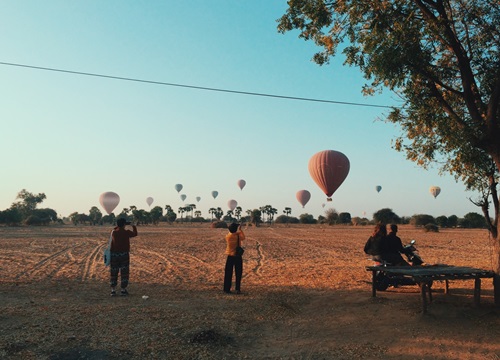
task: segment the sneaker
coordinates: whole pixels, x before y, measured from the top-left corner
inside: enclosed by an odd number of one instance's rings
[[[116,296],[116,291],[115,290],[111,290],[111,295],[112,297]]]
[[[122,296],[126,296],[129,295],[128,291],[125,289],[121,289],[120,295]]]

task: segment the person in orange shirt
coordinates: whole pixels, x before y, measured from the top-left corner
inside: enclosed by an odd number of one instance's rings
[[[117,224],[112,233],[112,239],[110,247],[110,274],[111,296],[116,296],[116,288],[118,281],[118,275],[120,272],[121,288],[120,294],[124,296],[128,295],[127,287],[129,280],[130,250],[130,238],[138,236],[136,225],[132,225],[132,230],[125,229],[125,225],[131,225],[131,223],[126,221],[123,217],[117,220]]]
[[[245,239],[245,236],[240,225],[236,223],[233,223],[228,226],[229,233],[225,236],[226,244],[226,249],[225,253],[227,257],[225,269],[223,292],[230,294],[231,293],[231,289],[233,274],[233,267],[236,277],[235,288],[236,294],[240,294],[241,290],[240,288],[243,269],[243,265],[242,256],[237,254],[236,248],[241,245],[241,241]]]

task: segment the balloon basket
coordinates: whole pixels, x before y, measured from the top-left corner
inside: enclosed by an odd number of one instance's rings
[[[331,202],[332,200],[332,198],[330,197],[326,199],[328,200],[326,201]]]

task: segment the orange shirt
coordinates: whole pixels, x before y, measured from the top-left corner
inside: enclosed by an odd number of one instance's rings
[[[138,235],[136,226],[133,226],[133,230],[127,230],[123,228],[115,227],[112,233],[112,240],[110,248],[111,252],[130,252],[130,238],[134,237]]]
[[[227,244],[225,254],[231,256],[236,256],[236,248],[238,245],[238,238],[239,236],[240,247],[241,245],[241,241],[245,239],[245,236],[242,230],[240,230],[234,233],[228,233],[225,238]]]

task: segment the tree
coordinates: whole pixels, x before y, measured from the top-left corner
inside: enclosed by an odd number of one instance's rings
[[[440,227],[444,228],[448,227],[448,217],[447,217],[443,215],[441,216],[437,216],[435,220],[437,225]]]
[[[240,206],[237,206],[234,211],[235,216],[238,221],[239,221],[241,217],[242,209]]]
[[[151,220],[154,225],[158,225],[158,224],[160,220],[163,215],[163,210],[160,206],[156,206],[152,208],[150,212],[150,216]]]
[[[458,224],[458,217],[456,215],[452,215],[448,217],[448,222],[447,220],[448,227],[456,227]]]
[[[459,220],[459,224],[467,228],[485,228],[487,225],[485,220],[484,217],[477,213],[470,212],[464,216],[464,218]]]
[[[500,214],[500,201],[497,186],[500,170],[500,70],[498,63],[500,56],[500,2],[491,0],[478,1],[442,0],[350,0],[341,1],[319,0],[289,0],[287,12],[279,21],[278,30],[282,32],[298,29],[302,38],[313,41],[324,49],[313,57],[318,64],[326,64],[346,39],[348,43],[343,49],[346,64],[359,67],[366,79],[372,81],[362,89],[367,94],[373,94],[385,87],[397,94],[403,103],[390,111],[386,120],[401,126],[402,134],[394,143],[395,150],[406,152],[407,158],[426,168],[434,163],[439,163],[441,172],[449,172],[466,185],[467,189],[480,191],[481,197],[473,203],[481,208],[494,242],[493,269],[497,274],[495,278],[495,304],[500,305],[500,239],[498,225]],[[491,199],[493,218],[489,216]]]
[[[18,208],[14,207],[9,208],[3,211],[0,211],[0,224],[5,224],[9,226],[14,226],[19,225],[22,221],[23,218],[21,212]]]
[[[101,221],[102,217],[103,216],[101,211],[95,206],[93,206],[89,211],[89,216],[91,220],[92,225],[96,225],[97,224]]]
[[[170,205],[166,205],[165,210],[166,208],[166,212],[165,216],[168,222],[171,224],[176,220],[177,216],[177,214],[175,213]]]
[[[424,226],[428,224],[436,224],[436,221],[433,216],[425,214],[416,214],[418,215],[413,215],[410,221],[410,224],[416,226]]]
[[[307,213],[299,215],[299,219],[300,223],[305,224],[316,224],[316,219],[314,219],[313,215]]]
[[[397,215],[391,210],[393,209],[385,208],[379,210],[373,214],[373,219],[377,222],[381,222],[387,224],[393,223],[398,224],[400,223],[400,219],[398,215]]]
[[[330,208],[325,211],[326,219],[326,221],[329,225],[333,225],[337,223],[339,216],[338,212],[334,209],[332,208]]]
[[[250,220],[256,227],[262,222],[262,218],[261,217],[262,213],[260,209],[255,209],[251,211],[250,216]]]
[[[342,212],[341,214],[340,212],[338,219],[339,219],[339,223],[344,224],[351,224],[351,214],[347,212]]]
[[[34,210],[35,210],[37,205],[41,203],[46,199],[46,195],[44,193],[40,193],[36,195],[31,193],[24,189],[22,189],[17,195],[16,199],[23,200],[16,203],[12,204],[12,207],[18,208],[24,219],[31,215]]]

